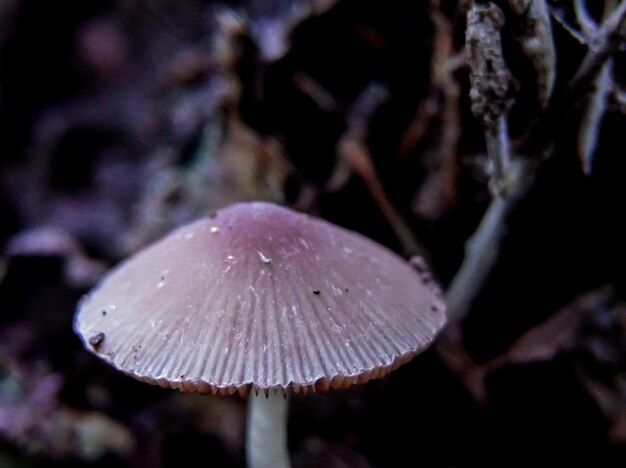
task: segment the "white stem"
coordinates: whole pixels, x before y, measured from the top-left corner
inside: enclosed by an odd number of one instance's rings
[[[263,392],[256,397],[252,391],[248,401],[247,444],[247,463],[249,468],[290,468],[289,456],[287,448],[287,419],[288,401],[281,392],[270,392],[268,398]]]

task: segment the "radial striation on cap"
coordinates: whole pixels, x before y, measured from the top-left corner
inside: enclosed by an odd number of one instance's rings
[[[423,268],[420,274],[399,256],[363,236],[315,218],[273,204],[256,202],[232,205],[207,218],[182,227],[118,265],[80,302],[74,326],[87,348],[123,372],[141,380],[186,391],[227,394],[261,389],[326,390],[361,383],[388,373],[426,348],[446,321],[445,308],[440,291]]]

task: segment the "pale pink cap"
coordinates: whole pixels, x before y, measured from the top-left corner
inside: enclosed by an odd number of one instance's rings
[[[440,291],[423,269],[420,273],[391,251],[363,236],[318,219],[273,204],[257,202],[232,205],[211,216],[181,228],[121,263],[82,301],[76,314],[75,328],[88,349],[122,371],[140,380],[186,391],[225,394],[263,389],[323,390],[348,386],[385,375],[427,347],[446,321],[445,308]]]

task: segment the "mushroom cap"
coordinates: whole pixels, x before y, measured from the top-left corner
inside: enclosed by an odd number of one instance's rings
[[[238,203],[179,229],[122,262],[102,279],[99,285],[79,303],[74,327],[87,348],[116,368],[140,380],[185,391],[225,394],[274,389],[302,391],[345,387],[385,375],[427,347],[446,321],[445,308],[439,289],[423,267],[419,272],[391,251],[365,237],[322,220],[269,203]]]

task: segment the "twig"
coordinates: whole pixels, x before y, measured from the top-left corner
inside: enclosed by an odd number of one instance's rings
[[[619,112],[626,115],[626,92],[622,89],[621,89],[619,85],[614,82],[612,84],[612,88],[610,92],[610,100],[612,105],[616,107]]]
[[[511,78],[504,59],[501,42],[500,31],[504,24],[504,16],[501,10],[492,2],[483,3],[473,2],[467,16],[466,42],[469,53],[472,111],[484,128],[488,155],[493,166],[492,187],[498,192],[508,190],[509,182],[505,181],[510,163],[509,143],[506,116],[512,103],[509,94],[509,86]]]
[[[378,176],[370,153],[365,142],[367,127],[372,116],[383,100],[387,98],[388,90],[380,84],[373,83],[368,86],[356,100],[346,116],[348,128],[336,144],[338,159],[334,169],[323,190],[327,192],[337,191],[346,183],[352,174],[357,175],[363,182],[375,203],[390,226],[400,243],[405,254],[409,256],[418,255],[427,258],[427,251],[417,240],[412,230],[397,210],[388,196],[383,185]],[[332,95],[318,82],[304,72],[297,72],[294,76],[293,80],[298,89],[307,94],[319,107],[327,112],[333,112],[341,109]],[[314,204],[314,196],[308,202],[309,206]]]
[[[613,82],[612,78],[613,60],[609,59],[602,68],[600,73],[595,80],[595,91],[590,97],[584,113],[582,119],[578,136],[578,154],[583,171],[587,175],[591,175],[593,168],[593,161],[602,122],[606,109],[608,98],[611,88]]]
[[[552,29],[546,0],[508,0],[511,9],[518,19],[514,36],[520,45],[522,52],[530,61],[534,70],[537,92],[537,98],[541,108],[545,108],[551,96],[556,75],[556,56],[555,47],[552,35]]]
[[[383,185],[378,176],[370,153],[365,143],[366,126],[372,114],[386,94],[380,85],[370,85],[362,94],[349,113],[348,122],[349,127],[345,134],[338,140],[337,151],[339,156],[364,183],[374,201],[394,232],[403,249],[404,253],[408,255],[419,255],[423,257],[427,257],[427,251],[416,239],[412,230],[397,210],[388,196]]]
[[[510,190],[493,199],[477,230],[467,242],[467,253],[464,261],[447,292],[448,309],[450,318],[448,330],[439,342],[439,350],[451,369],[460,374],[465,371],[474,364],[461,345],[459,323],[464,318],[493,268],[500,254],[502,242],[507,232],[507,219],[527,193],[533,184],[536,172],[542,160],[550,155],[556,135],[553,124],[555,119],[560,120],[579,103],[608,59],[617,49],[625,34],[624,27],[626,20],[626,1],[623,1],[619,6],[598,29],[588,51],[575,75],[559,98],[552,101],[529,139],[531,143],[526,143],[522,149],[523,153],[513,158],[509,167]]]
[[[509,167],[509,177],[511,190],[505,196],[498,196],[493,199],[478,228],[466,244],[466,257],[461,267],[455,276],[446,293],[450,323],[453,324],[464,317],[491,271],[500,253],[502,242],[507,232],[507,219],[517,206],[518,202],[523,198],[532,184],[536,167],[538,163],[534,160],[522,158],[514,158]]]
[[[520,153],[531,156],[546,153],[553,142],[557,133],[555,129],[555,122],[563,121],[574,110],[579,106],[593,85],[602,68],[607,61],[619,48],[626,38],[626,1],[622,1],[619,5],[595,31],[592,37],[586,39],[589,48],[576,72],[563,91],[550,105],[533,128],[532,133],[519,150]]]
[[[511,183],[508,172],[511,164],[510,145],[508,131],[508,123],[505,116],[500,116],[497,120],[492,130],[485,132],[486,138],[487,153],[492,163],[492,176],[490,182],[490,186],[491,192],[497,195],[506,193],[510,188]]]
[[[625,23],[626,25],[626,1],[622,1],[614,11],[602,24],[590,39],[589,44],[589,49],[576,73],[566,88],[563,94],[563,100],[571,106],[575,106],[589,89],[603,66],[611,55],[617,51],[620,45],[626,38]]]
[[[453,26],[450,21],[441,10],[440,0],[430,0],[430,16],[434,27],[433,52],[430,77],[431,87],[429,94],[419,105],[415,116],[404,133],[398,151],[398,159],[405,159],[417,146],[428,131],[431,121],[441,110],[451,106],[447,106],[450,95],[459,94],[458,85],[452,76],[455,71],[467,63],[466,53],[455,54],[454,47],[454,35]],[[447,122],[442,128],[447,129],[452,122]]]
[[[609,58],[594,81],[595,89],[587,101],[582,118],[578,136],[578,154],[583,171],[587,175],[591,175],[593,168],[593,159],[603,118],[606,111],[609,93],[613,85],[613,59]],[[591,40],[597,33],[597,23],[589,17],[583,0],[576,0],[575,5],[578,20],[585,35]],[[604,11],[603,18],[609,17],[615,7],[615,1],[607,0],[604,5]]]
[[[433,157],[426,161],[427,174],[413,202],[413,211],[423,218],[431,220],[442,216],[451,210],[459,198],[457,193],[459,170],[457,147],[461,132],[461,118],[459,114],[459,102],[461,94],[461,87],[454,76],[455,71],[467,63],[467,54],[465,49],[459,52],[455,51],[454,36],[454,26],[451,20],[447,18],[442,9],[440,0],[430,0],[431,10],[430,14],[434,28],[433,53],[431,69],[431,88],[428,97],[420,104],[416,115],[403,136],[398,157],[403,158],[413,152],[424,136],[431,133],[431,121],[438,119],[438,130],[433,137],[435,141],[431,146]]]
[[[422,141],[425,136],[427,136],[432,122],[439,110],[440,105],[438,101],[439,99],[438,93],[433,89],[428,96],[418,105],[415,115],[405,131],[400,142],[397,156],[398,160],[405,160]]]
[[[572,108],[584,95],[606,61],[616,49],[623,34],[622,30],[626,17],[626,1],[623,1],[619,6],[598,29],[589,51],[584,58],[577,72],[559,100],[551,104],[538,124],[539,137],[532,135],[535,145],[526,145],[524,153],[529,157],[526,163],[515,157],[509,171],[513,176],[509,178],[510,191],[504,196],[494,198],[478,229],[468,242],[467,254],[464,262],[448,290],[449,311],[452,323],[463,318],[495,263],[500,250],[500,245],[505,233],[506,219],[531,185],[538,162],[548,155],[555,136],[553,129],[554,119],[562,119],[564,110]],[[483,16],[487,22],[492,22],[487,14]]]
[[[576,40],[579,44],[583,45],[587,45],[588,43],[587,39],[581,31],[579,31],[568,23],[565,17],[564,13],[562,9],[559,10],[553,9],[551,13],[552,18]]]
[[[559,354],[572,347],[582,331],[584,319],[595,310],[609,306],[615,294],[613,289],[607,285],[579,296],[556,312],[546,320],[527,331],[513,342],[505,352],[499,356],[465,371],[463,382],[476,401],[485,404],[487,403],[487,391],[485,381],[488,374],[494,370],[509,365],[523,365],[535,362],[549,361]]]
[[[577,20],[583,33],[584,37],[589,38],[593,37],[595,33],[597,28],[597,24],[589,14],[585,4],[585,0],[574,0],[574,7]]]
[[[292,78],[293,83],[296,88],[305,94],[314,101],[317,106],[323,111],[327,113],[337,112],[338,106],[330,92],[323,87],[320,83],[308,74],[302,71],[296,71]]]
[[[389,224],[401,245],[406,256],[415,255],[427,257],[427,250],[419,244],[414,235],[412,230],[397,210],[387,195],[383,185],[376,172],[369,151],[361,139],[356,139],[351,136],[344,136],[339,141],[337,148],[338,153],[348,164],[354,173],[362,179],[372,198]]]

